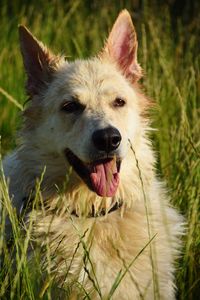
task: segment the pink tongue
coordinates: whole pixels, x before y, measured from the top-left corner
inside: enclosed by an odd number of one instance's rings
[[[115,195],[117,188],[119,184],[119,174],[117,170],[116,161],[114,158],[113,160],[109,161],[108,162],[95,165],[95,171],[90,174],[90,177],[94,191],[100,196],[105,197],[111,197]]]

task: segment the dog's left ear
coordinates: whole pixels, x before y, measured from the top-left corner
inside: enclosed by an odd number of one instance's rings
[[[139,80],[142,76],[142,70],[140,66],[137,61],[137,49],[138,45],[136,33],[131,19],[130,15],[127,10],[123,10],[119,15],[113,26],[106,43],[104,48],[99,57],[105,58],[103,57],[108,58],[115,62],[121,70],[127,79],[129,79],[133,83]]]
[[[61,60],[61,57],[56,55],[52,54],[48,48],[44,46],[41,42],[37,40],[25,26],[21,25],[19,27],[19,35],[21,50],[23,58],[24,65],[27,75],[27,82],[26,86],[27,92],[31,97],[38,94],[47,87],[48,84],[51,80]]]

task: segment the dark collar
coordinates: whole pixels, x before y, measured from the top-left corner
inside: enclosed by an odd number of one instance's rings
[[[95,210],[94,206],[92,206],[92,210],[87,216],[87,218],[95,218],[104,216],[113,212],[122,207],[123,203],[123,202],[121,199],[118,203],[117,201],[106,213],[106,209],[104,208],[97,212],[95,212]],[[28,197],[24,197],[22,200],[22,204],[20,210],[20,216],[24,217],[22,216],[24,215],[32,209],[33,198]],[[80,217],[76,212],[74,209],[71,213],[71,215],[78,217]]]
[[[94,206],[92,206],[92,210],[87,216],[87,218],[95,218],[105,216],[105,215],[115,211],[121,207],[122,207],[123,203],[121,200],[118,202],[116,202],[106,213],[106,209],[104,208],[103,207],[100,211],[96,212],[95,211]],[[79,217],[79,214],[78,216],[75,210],[74,210],[70,213],[73,215],[77,217]]]

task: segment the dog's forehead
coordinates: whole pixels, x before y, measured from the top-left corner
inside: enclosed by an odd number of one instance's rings
[[[123,76],[116,68],[114,64],[103,62],[99,59],[93,59],[91,60],[78,60],[72,63],[67,64],[62,67],[59,71],[57,75],[57,80],[59,93],[65,95],[71,95],[77,98],[82,102],[86,102],[99,99],[110,96],[110,97],[115,96],[123,97],[124,93],[127,93],[127,89],[130,90],[129,84]]]

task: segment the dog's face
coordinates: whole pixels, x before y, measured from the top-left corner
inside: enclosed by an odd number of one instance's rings
[[[141,70],[136,60],[137,48],[137,38],[129,14],[124,10],[119,16],[114,25],[104,49],[98,57],[90,60],[79,60],[69,63],[60,58],[53,55],[32,36],[24,27],[20,27],[20,36],[22,52],[25,66],[28,76],[27,90],[32,99],[32,103],[25,113],[31,128],[33,138],[44,153],[55,153],[60,156],[64,156],[69,165],[73,167],[74,172],[88,187],[100,196],[112,197],[116,193],[120,180],[120,172],[123,172],[123,161],[130,150],[130,141],[135,144],[140,135],[141,121],[141,100],[133,86],[136,81],[141,77]]]

